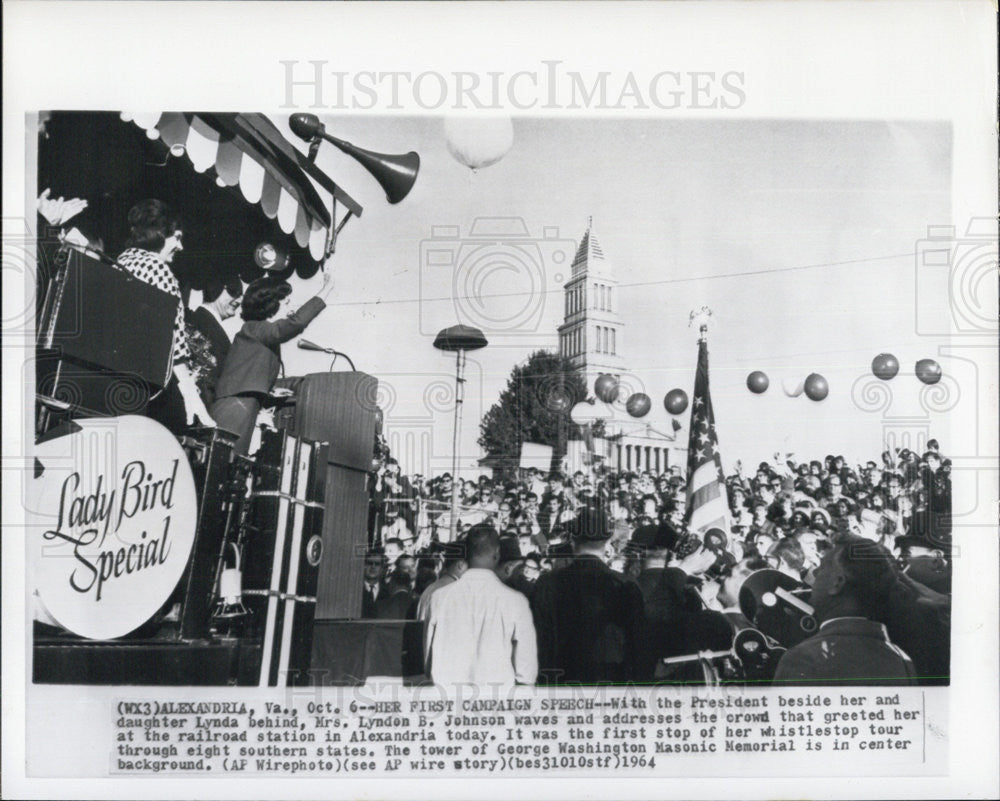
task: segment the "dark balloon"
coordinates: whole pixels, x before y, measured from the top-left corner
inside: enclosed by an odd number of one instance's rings
[[[570,399],[565,391],[556,391],[551,394],[548,403],[549,408],[554,411],[559,413],[567,411],[570,407]]]
[[[680,415],[687,409],[688,403],[688,396],[682,389],[673,389],[667,393],[664,399],[664,406],[667,412],[673,415]]]
[[[920,359],[915,366],[915,371],[919,380],[928,385],[936,384],[942,378],[942,368],[934,359]]]
[[[887,381],[893,378],[898,374],[900,367],[898,360],[893,354],[887,353],[881,353],[873,359],[871,367],[873,375],[882,380]]]
[[[644,393],[635,393],[629,397],[626,403],[626,410],[631,417],[640,418],[646,415],[651,410],[651,399]]]
[[[613,376],[606,374],[601,374],[595,381],[594,389],[596,397],[600,400],[606,403],[612,403],[618,398],[619,386],[618,382]]]
[[[747,377],[746,383],[749,390],[755,394],[760,394],[766,391],[769,386],[769,378],[763,371],[752,371]]]
[[[817,373],[812,373],[806,379],[804,389],[806,396],[814,401],[821,401],[826,398],[829,392],[829,387],[826,379],[821,375]]]

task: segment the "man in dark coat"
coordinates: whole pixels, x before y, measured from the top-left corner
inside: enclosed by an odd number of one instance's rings
[[[610,570],[602,560],[606,542],[611,534],[603,510],[584,508],[572,524],[574,558],[565,568],[543,575],[537,582],[531,599],[538,639],[540,682],[547,684],[594,683],[640,681],[650,678],[642,647],[644,624],[643,598],[637,584]]]
[[[371,550],[365,556],[363,579],[362,612],[361,616],[366,619],[375,618],[377,614],[377,601],[385,594],[386,590],[384,583],[387,565],[387,559],[381,551]]]
[[[878,544],[849,534],[826,554],[816,572],[810,600],[821,626],[816,633],[787,652],[780,660],[774,678],[774,684],[829,686],[859,686],[912,685],[916,683],[914,666],[908,655],[890,641],[886,628],[876,617],[887,607],[890,593],[898,581],[898,572],[890,554]]]
[[[396,569],[389,573],[384,586],[384,591],[376,601],[375,606],[377,619],[396,620],[403,620],[411,618],[415,607],[413,594],[411,590],[411,576],[403,570]]]
[[[209,300],[206,292],[206,302],[188,314],[188,324],[205,338],[209,346],[209,350],[215,361],[215,365],[204,385],[199,386],[200,393],[206,406],[210,406],[215,401],[215,386],[231,344],[229,336],[222,326],[222,322],[233,317],[239,309],[243,291],[241,280],[237,278],[225,285],[214,299]]]

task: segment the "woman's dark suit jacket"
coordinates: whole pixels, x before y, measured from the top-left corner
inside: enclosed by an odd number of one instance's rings
[[[216,385],[216,399],[239,395],[265,395],[269,393],[279,373],[281,363],[280,346],[303,332],[307,326],[327,306],[320,297],[313,297],[300,308],[284,319],[276,321],[246,321],[233,340]]]

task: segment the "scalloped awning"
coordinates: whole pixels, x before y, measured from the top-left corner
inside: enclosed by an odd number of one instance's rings
[[[331,224],[331,214],[317,190],[315,182],[356,216],[361,216],[361,207],[291,145],[264,115],[258,114],[164,112],[145,114],[121,113],[122,119],[137,124],[152,139],[160,138],[174,155],[186,154],[196,172],[203,173],[213,168],[220,186],[238,187],[248,202],[259,206],[268,218],[277,221],[282,231],[288,234],[318,262],[324,258]]]

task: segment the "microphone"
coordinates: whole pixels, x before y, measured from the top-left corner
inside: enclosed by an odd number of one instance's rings
[[[308,340],[302,339],[298,339],[297,344],[298,348],[306,350],[317,351],[332,354],[336,352],[333,349],[319,345]]]
[[[351,370],[356,372],[357,370],[351,358],[345,353],[338,351],[333,348],[323,346],[315,343],[309,340],[299,339],[296,346],[300,349],[321,352],[334,356],[334,359],[330,366],[331,371],[338,357],[342,357],[349,363]]]

